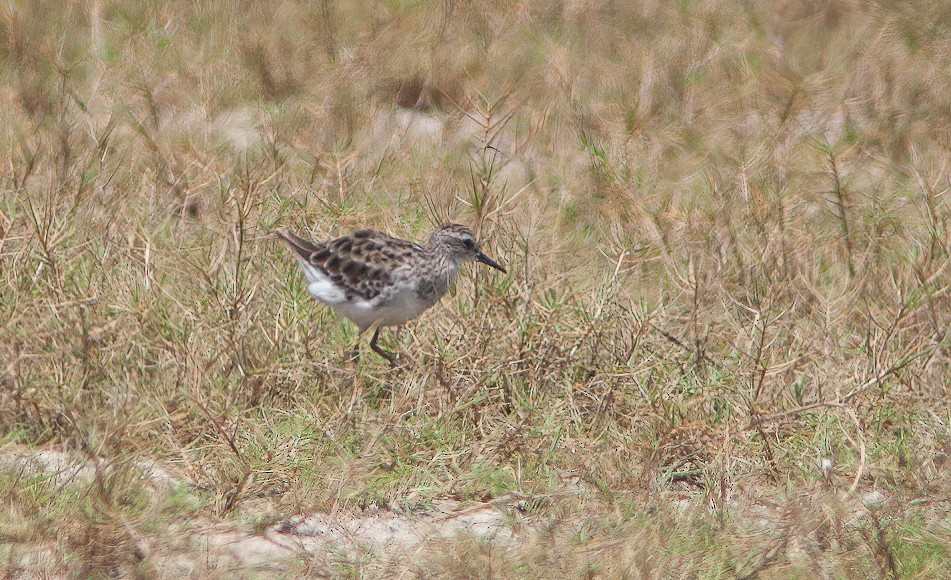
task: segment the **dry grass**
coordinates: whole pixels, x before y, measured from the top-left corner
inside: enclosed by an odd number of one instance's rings
[[[947,3],[794,1],[759,6],[708,1],[417,3],[170,2],[163,5],[92,0],[6,3],[0,10],[0,135],[3,165],[0,204],[0,432],[6,446],[68,449],[102,466],[90,483],[63,486],[10,469],[0,476],[0,553],[10,574],[23,565],[13,556],[45,545],[54,575],[164,575],[141,543],[188,552],[185,536],[196,522],[232,521],[252,531],[299,512],[354,510],[368,505],[422,507],[439,496],[483,501],[517,491],[530,499],[520,519],[542,529],[541,540],[513,555],[481,542],[450,544],[406,569],[421,576],[744,577],[937,577],[951,569],[951,477],[949,205],[951,142],[951,9]],[[292,260],[267,234],[281,226],[323,237],[364,224],[416,239],[447,217],[477,226],[510,274],[473,272],[449,299],[399,335],[399,346],[415,363],[396,374],[370,356],[353,369],[342,361],[354,330],[308,297]],[[188,485],[161,502],[149,497],[129,466],[145,458],[174,467]],[[320,573],[361,575],[353,565]]]

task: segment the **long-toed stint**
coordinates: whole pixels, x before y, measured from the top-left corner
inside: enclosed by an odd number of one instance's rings
[[[417,317],[436,303],[454,284],[460,264],[474,261],[480,262],[505,273],[506,269],[482,253],[479,243],[470,229],[460,224],[443,224],[434,229],[424,246],[372,230],[362,230],[322,243],[309,242],[289,232],[273,232],[276,236],[284,240],[294,252],[308,283],[310,295],[330,306],[336,313],[353,321],[358,327],[360,336],[372,327],[375,331],[370,342],[371,349],[395,366],[398,358],[377,345],[380,329],[385,326],[399,326]]]

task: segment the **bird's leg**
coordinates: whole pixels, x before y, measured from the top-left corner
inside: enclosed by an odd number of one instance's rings
[[[379,347],[377,343],[381,329],[377,327],[370,342],[370,346],[373,351],[387,360],[392,367],[396,367],[398,363],[397,356]]]

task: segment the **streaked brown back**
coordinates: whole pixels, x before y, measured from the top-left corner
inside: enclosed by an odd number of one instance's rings
[[[372,230],[360,230],[324,243],[312,243],[288,232],[274,232],[277,236],[284,240],[302,259],[325,275],[347,293],[347,297],[357,296],[369,300],[379,295],[392,281],[393,271],[416,260],[425,251],[419,245]]]

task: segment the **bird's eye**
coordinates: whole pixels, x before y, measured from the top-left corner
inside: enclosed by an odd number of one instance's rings
[[[475,244],[475,242],[471,239],[463,239],[463,243],[466,248],[470,250],[474,248]]]

